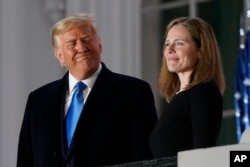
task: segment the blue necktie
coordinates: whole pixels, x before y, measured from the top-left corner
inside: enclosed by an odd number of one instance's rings
[[[69,107],[69,109],[66,116],[66,129],[67,137],[68,147],[69,147],[75,130],[79,117],[83,108],[84,102],[83,94],[83,90],[87,87],[83,82],[79,82],[75,85],[75,89],[76,89],[73,95],[71,103]]]

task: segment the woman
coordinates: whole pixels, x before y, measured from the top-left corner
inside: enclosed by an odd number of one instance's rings
[[[168,104],[165,112],[162,113],[157,124],[152,132],[150,140],[150,145],[154,158],[172,156],[176,156],[179,151],[215,146],[220,130],[222,118],[223,103],[222,96],[225,88],[224,77],[221,63],[219,50],[214,33],[210,25],[200,18],[195,18],[181,17],[172,20],[166,28],[165,42],[164,45],[162,65],[159,80],[159,86],[160,92],[165,98]]]

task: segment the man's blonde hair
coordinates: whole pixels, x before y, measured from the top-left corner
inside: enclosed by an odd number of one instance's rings
[[[60,20],[53,25],[51,29],[51,41],[53,49],[58,47],[58,42],[56,38],[58,35],[63,34],[68,31],[76,27],[91,26],[93,31],[96,33],[96,19],[94,15],[85,13],[82,13],[70,16],[69,16],[61,20]]]

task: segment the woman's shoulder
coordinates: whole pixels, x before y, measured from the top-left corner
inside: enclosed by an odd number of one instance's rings
[[[219,88],[218,87],[215,83],[211,82],[203,82],[198,84],[191,89],[194,91],[218,91],[219,93]]]
[[[190,94],[194,97],[201,97],[214,98],[219,97],[217,98],[222,98],[222,96],[217,85],[215,83],[211,82],[202,82],[204,83],[200,83],[195,86],[191,89],[190,90]]]

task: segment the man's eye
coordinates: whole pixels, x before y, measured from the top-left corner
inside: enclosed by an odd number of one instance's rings
[[[75,43],[73,42],[71,42],[66,44],[68,45],[66,46],[71,47],[75,45]]]
[[[89,38],[83,38],[82,41],[84,42],[88,42],[89,40]]]
[[[93,39],[89,37],[86,37],[82,39],[82,42],[86,43],[84,42],[89,42]]]

